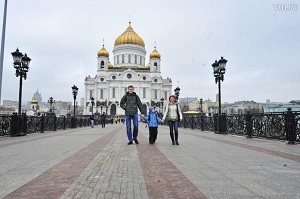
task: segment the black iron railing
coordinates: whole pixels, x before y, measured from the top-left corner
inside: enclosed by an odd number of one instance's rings
[[[19,115],[15,114],[8,116],[0,116],[0,136],[9,136],[13,137],[27,134],[32,133],[48,131],[64,130],[68,128],[85,127],[90,125],[90,120],[88,116],[76,117],[74,121],[75,121],[75,127],[72,126],[72,118],[70,117],[60,116],[58,117],[54,115],[38,116],[28,116],[24,114],[23,115]]]
[[[204,131],[213,131],[216,133],[220,132],[218,128],[218,122],[221,122],[220,128],[222,128],[222,133],[227,133],[231,134],[244,135],[250,137],[260,137],[276,139],[285,140],[291,139],[300,142],[300,112],[287,111],[282,113],[254,114],[249,113],[242,115],[232,115],[228,116],[223,114],[220,118],[216,115],[209,117],[202,114],[193,115],[183,114],[183,119],[180,123],[180,127],[195,129],[198,129]],[[291,138],[292,135],[295,138]]]

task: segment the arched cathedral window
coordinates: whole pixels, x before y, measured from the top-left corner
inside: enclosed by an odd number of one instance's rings
[[[113,86],[112,91],[112,98],[115,98],[115,88]]]
[[[143,98],[146,98],[146,88],[143,88]]]

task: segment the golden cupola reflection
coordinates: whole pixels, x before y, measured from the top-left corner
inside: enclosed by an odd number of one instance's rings
[[[114,46],[116,46],[122,44],[134,44],[139,45],[145,47],[145,45],[143,39],[135,32],[131,26],[131,22],[129,22],[129,26],[115,41]]]
[[[151,54],[150,55],[150,59],[155,58],[156,58],[160,59],[161,57],[160,53],[156,50],[156,46],[155,48]]]
[[[109,53],[107,51],[104,47],[104,44],[102,48],[102,49],[98,51],[97,56],[100,57],[100,56],[109,57]]]
[[[144,67],[146,68],[150,68],[150,62]]]
[[[111,62],[108,62],[108,66],[109,68],[113,68],[113,66]]]

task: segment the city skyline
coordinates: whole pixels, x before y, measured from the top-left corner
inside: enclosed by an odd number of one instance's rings
[[[6,100],[18,101],[19,79],[15,77],[11,53],[18,47],[21,52],[26,53],[32,59],[27,80],[23,81],[23,92],[22,103],[30,101],[37,88],[42,94],[43,98],[48,100],[50,96],[62,101],[73,101],[71,86],[76,85],[79,89],[77,99],[84,97],[84,78],[89,75],[95,76],[97,64],[96,54],[102,48],[103,42],[110,55],[110,60],[113,64],[112,52],[114,41],[124,30],[130,20],[134,29],[145,41],[147,53],[146,60],[156,45],[161,55],[162,65],[162,77],[170,77],[173,81],[173,88],[181,87],[181,97],[194,97],[215,100],[218,89],[214,81],[211,64],[222,56],[228,60],[225,80],[221,84],[221,91],[222,103],[246,100],[251,100],[262,103],[269,99],[274,102],[287,102],[300,99],[299,92],[299,77],[300,73],[297,69],[297,56],[300,52],[300,27],[296,24],[300,20],[299,5],[292,1],[285,1],[280,4],[276,1],[255,1],[247,2],[225,1],[187,1],[183,5],[182,1],[116,1],[107,2],[91,1],[83,4],[79,1],[64,1],[38,2],[30,0],[24,2],[8,1],[2,89],[1,101]],[[3,18],[3,5],[0,5],[1,15],[1,23]],[[292,9],[284,11],[289,5]]]

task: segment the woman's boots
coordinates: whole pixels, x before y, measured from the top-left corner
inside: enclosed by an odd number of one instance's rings
[[[175,141],[176,145],[179,145],[178,140],[178,133],[175,133]]]
[[[172,141],[172,145],[176,145],[174,144],[179,145],[178,138],[178,133],[175,133],[175,140],[174,142],[174,137],[173,133],[170,133],[170,136]]]
[[[174,137],[173,133],[170,133],[170,136],[172,141],[172,145],[175,145],[174,138]]]

